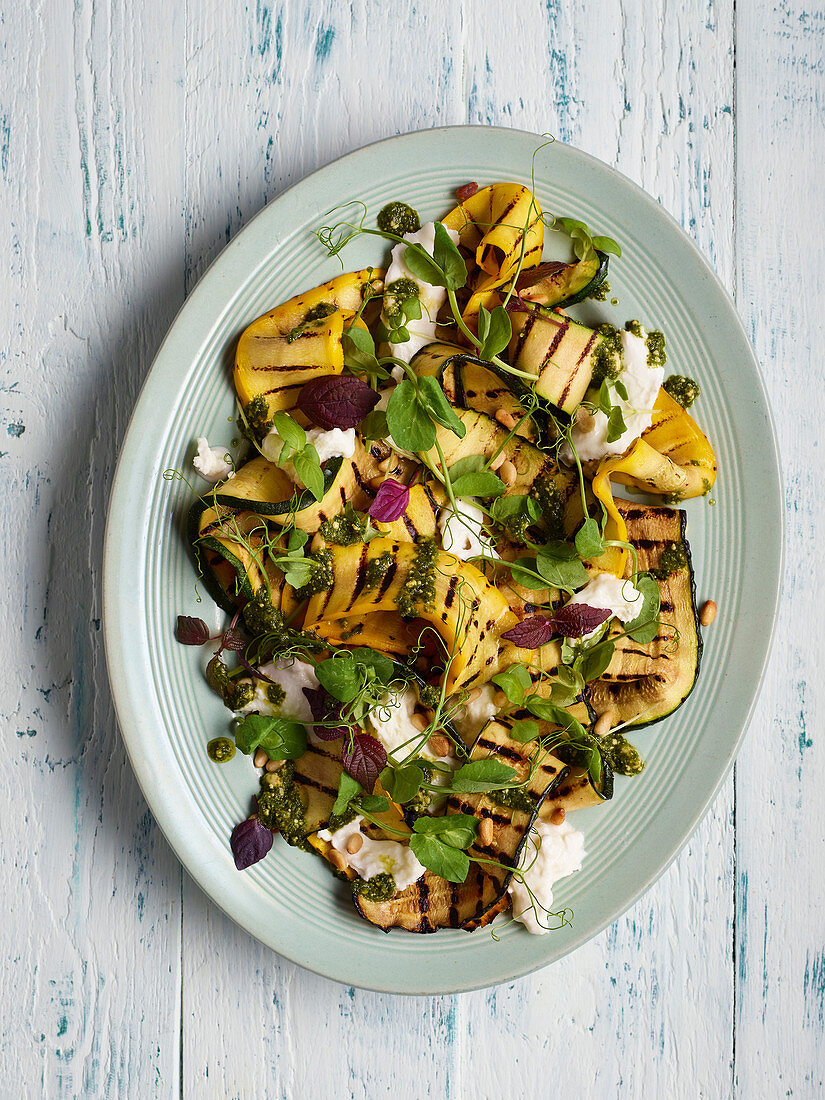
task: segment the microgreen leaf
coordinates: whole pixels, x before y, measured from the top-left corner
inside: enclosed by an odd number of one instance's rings
[[[175,635],[178,642],[185,645],[201,646],[211,639],[208,626],[201,618],[179,615],[176,622]]]
[[[520,648],[529,649],[536,649],[550,641],[554,633],[553,622],[542,615],[532,615],[527,618],[506,632],[502,634],[502,638],[515,644]]]
[[[276,411],[273,416],[273,428],[288,447],[296,451],[302,450],[306,445],[306,434],[303,428],[287,413],[283,411]]]
[[[521,665],[515,664],[492,677],[492,682],[502,690],[510,701],[517,705],[522,703],[526,693],[532,686],[532,680],[526,668]]]
[[[453,241],[443,223],[439,221],[434,225],[434,245],[433,256],[435,261],[443,271],[445,276],[444,285],[450,290],[457,290],[465,285],[467,278],[467,270],[465,262],[457,246]]]
[[[478,830],[478,821],[475,816],[466,814],[449,814],[441,817],[422,817],[417,819],[413,826],[413,833],[437,836],[443,843],[459,849],[466,849],[472,844],[476,837]]]
[[[359,688],[359,678],[353,657],[349,653],[339,656],[327,658],[316,665],[315,672],[318,679],[323,688],[335,699],[343,703],[350,703],[356,698]]]
[[[539,735],[539,727],[537,722],[530,720],[519,720],[514,722],[509,734],[512,739],[520,743],[526,743],[538,739]]]
[[[419,400],[434,421],[451,431],[459,438],[463,438],[466,432],[465,426],[447,400],[443,390],[437,379],[433,377],[425,377],[419,380]]]
[[[620,406],[613,406],[608,416],[608,429],[606,439],[609,444],[618,440],[623,436],[627,429],[622,410]]]
[[[567,638],[577,638],[591,633],[612,617],[612,613],[607,609],[595,607],[585,604],[567,604],[554,613],[553,622],[553,627],[556,632]]]
[[[410,847],[414,855],[426,869],[450,882],[460,883],[465,880],[469,871],[470,861],[465,852],[444,843],[435,836],[415,833],[410,840]]]
[[[491,470],[484,470],[474,473],[468,473],[453,480],[451,471],[451,477],[453,492],[456,498],[469,497],[487,498],[500,496],[506,491],[506,487],[498,476]]]
[[[292,461],[297,474],[317,501],[322,500],[324,495],[324,478],[319,459],[318,453],[314,446],[308,444],[299,452],[295,454]]]
[[[236,652],[241,652],[247,647],[247,641],[239,630],[230,628],[224,634],[221,638],[220,648]]]
[[[357,801],[357,807],[368,813],[383,813],[390,809],[390,802],[385,796],[379,795],[361,795]]]
[[[444,272],[435,261],[419,243],[408,243],[403,254],[403,262],[415,278],[434,286],[447,287],[447,280]]]
[[[411,451],[426,451],[434,446],[436,437],[435,427],[428,413],[420,403],[413,383],[408,379],[403,379],[392,392],[386,412],[388,427],[393,440],[401,448]]]
[[[375,410],[366,416],[359,427],[359,431],[365,441],[385,439],[389,432],[386,412],[383,410]]]
[[[520,558],[509,565],[512,579],[526,589],[533,591],[540,591],[548,586],[542,579],[537,581],[534,575],[537,570],[537,563],[535,558]]]
[[[241,871],[262,860],[272,847],[273,843],[273,832],[261,824],[256,815],[241,822],[233,829],[230,840],[230,845],[236,868]]]
[[[364,787],[367,792],[371,792],[380,773],[387,764],[387,753],[382,743],[375,738],[368,734],[359,734],[354,736],[351,743],[343,746],[342,759],[344,769]]]
[[[508,313],[503,305],[497,306],[490,314],[482,304],[479,310],[479,338],[482,342],[478,353],[480,358],[489,360],[496,356],[508,346],[512,335],[512,324]],[[486,315],[484,319],[484,332],[482,336],[482,314]]]
[[[469,762],[456,771],[453,776],[450,784],[453,790],[460,793],[481,793],[510,785],[516,777],[516,773],[514,769],[500,761],[489,759],[483,759]]]
[[[380,774],[380,782],[394,802],[401,804],[411,801],[417,794],[424,780],[424,771],[416,764],[404,764],[399,766],[388,766]]]
[[[344,813],[352,800],[357,795],[362,791],[362,787],[360,783],[345,771],[342,771],[339,781],[338,792],[336,799],[332,807],[331,816],[338,816]]]
[[[302,556],[285,555],[273,558],[272,563],[283,572],[286,582],[294,588],[300,588],[308,583],[317,567],[317,563]]]
[[[397,675],[396,665],[387,656],[369,647],[357,647],[351,651],[352,659],[359,665],[372,669],[377,679],[384,684],[389,684]]]
[[[591,238],[591,242],[595,250],[620,257],[622,256],[622,250],[619,244],[613,239],[606,236],[598,235]]]
[[[587,583],[588,575],[577,555],[575,548],[561,542],[552,542],[547,544],[538,551],[536,559],[536,570],[551,586],[571,592]]]
[[[342,721],[342,704],[329,695],[326,690],[303,687],[303,692],[310,706],[315,723],[313,729],[315,736],[324,741],[330,741],[337,740],[349,734],[350,726]],[[338,725],[329,725],[337,722],[342,722]]]
[[[298,759],[306,750],[307,736],[305,727],[301,724],[272,716],[250,714],[243,718],[235,727],[234,734],[237,748],[246,755],[251,755],[260,746],[272,760]]]
[[[304,385],[299,394],[297,405],[313,423],[327,430],[337,428],[346,430],[355,427],[373,410],[379,399],[379,394],[361,379],[342,374],[315,378]],[[354,329],[364,336],[370,336],[362,330]]]
[[[615,379],[613,382],[613,386],[618,396],[625,401],[629,400],[627,388],[623,382],[619,379]]]
[[[580,660],[579,669],[581,675],[585,682],[590,682],[600,677],[607,669],[611,661],[615,647],[612,641],[606,640],[583,654]]]
[[[580,558],[587,559],[598,556],[604,552],[604,546],[598,522],[592,517],[586,520],[575,536],[575,545],[576,551]]]
[[[659,628],[659,618],[661,602],[659,586],[654,578],[649,574],[638,574],[634,579],[633,584],[643,597],[643,603],[641,613],[624,627],[630,638],[642,644],[646,644],[650,642],[657,636]]]
[[[410,491],[407,486],[389,477],[380,485],[375,499],[367,510],[371,518],[379,522],[391,523],[403,515],[409,503]]]

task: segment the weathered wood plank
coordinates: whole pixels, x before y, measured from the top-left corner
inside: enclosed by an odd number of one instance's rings
[[[817,302],[825,271],[819,240],[823,206],[822,151],[825,146],[825,73],[823,69],[825,17],[820,9],[791,1],[780,5],[759,2],[737,8],[737,298],[764,370],[776,419],[785,474],[787,514],[786,575],[774,655],[750,738],[737,765],[737,1040],[736,1047],[737,1095],[821,1096],[825,1083],[822,1038],[825,1015],[825,891],[821,870],[825,856],[825,813],[821,792],[825,776],[825,747],[815,734],[823,729],[822,648],[825,637],[821,595],[825,572],[820,551],[825,533],[817,470],[825,392],[822,367],[825,343]]]
[[[178,1081],[180,871],[148,812],[117,733],[107,682],[100,629],[102,540],[107,497],[116,451],[143,375],[182,295],[181,153],[148,122],[163,115],[171,131],[180,115],[180,24],[173,13],[160,24],[141,8],[101,2],[94,5],[18,5],[2,19],[0,190],[2,197],[2,314],[0,531],[9,601],[0,625],[5,667],[1,707],[6,735],[0,880],[7,916],[0,928],[2,971],[0,1070],[6,1095],[60,1097],[117,1095],[168,1096]]]

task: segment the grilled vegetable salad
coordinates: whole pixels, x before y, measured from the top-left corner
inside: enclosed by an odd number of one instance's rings
[[[189,513],[189,536],[203,583],[232,620],[217,640],[200,620],[180,616],[176,636],[185,644],[219,643],[205,676],[232,713],[233,741],[210,742],[216,764],[245,753],[260,771],[260,789],[230,842],[240,870],[262,860],[277,839],[325,859],[363,918],[386,930],[477,929],[507,909],[532,932],[546,932],[571,918],[553,907],[552,884],[582,867],[585,841],[568,816],[577,809],[611,800],[615,775],[636,776],[645,764],[627,736],[679,707],[695,684],[702,648],[684,513],[672,505],[710,490],[716,475],[715,453],[685,406],[700,392],[689,378],[665,382],[665,338],[636,321],[594,328],[571,317],[566,307],[606,296],[609,259],[622,249],[575,219],[546,215],[531,190],[514,183],[459,187],[457,204],[441,220],[421,225],[416,210],[394,201],[371,222],[345,219],[316,233],[329,255],[339,255],[354,236],[370,234],[389,245],[386,266],[350,272],[292,298],[251,323],[238,341],[234,369],[239,424],[249,446],[243,463],[201,437],[194,465],[206,483]],[[546,233],[572,246],[567,262],[543,260]],[[613,496],[615,483],[641,490],[657,503],[636,503]]]

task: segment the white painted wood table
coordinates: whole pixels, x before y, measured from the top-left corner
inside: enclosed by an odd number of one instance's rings
[[[4,582],[2,715],[3,757],[0,1097],[493,1097],[815,1097],[825,1088],[825,761],[822,676],[825,518],[820,506],[825,328],[822,323],[825,93],[825,16],[800,0],[633,0],[513,2],[190,0],[185,4],[110,0],[9,0],[0,18],[0,177],[3,253],[0,450]],[[783,453],[788,519],[787,571],[779,631],[767,683],[736,769],[693,841],[647,896],[616,924],[562,963],[506,986],[461,996],[406,999],[344,988],[283,962],[229,922],[189,882],[152,821],[119,740],[107,684],[100,629],[100,569],[105,509],[117,451],[141,381],[181,301],[219,249],[268,201],[303,174],[366,142],[410,129],[467,122],[551,132],[616,166],[658,198],[696,240],[733,294],[764,366]]]

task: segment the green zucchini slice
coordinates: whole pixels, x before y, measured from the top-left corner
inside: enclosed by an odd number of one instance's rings
[[[561,308],[576,304],[592,296],[605,280],[608,273],[608,255],[597,250],[594,255],[573,263],[553,261],[542,264],[535,268],[522,272],[514,288],[523,300],[533,302],[545,307]]]
[[[564,412],[572,413],[582,401],[592,378],[595,354],[604,337],[598,332],[563,315],[550,312],[545,315],[529,312],[512,312],[512,336],[509,347],[510,362],[516,368],[536,376],[535,392]]]
[[[460,928],[471,931],[487,924],[500,912],[507,908],[509,901],[507,894],[499,896],[496,884],[478,864],[472,864],[465,882],[458,884],[451,883],[428,871],[416,882],[383,902],[369,901],[359,894],[353,897],[356,910],[361,916],[386,932],[395,927],[414,933],[432,933],[443,927]]]
[[[689,547],[685,537],[686,517],[685,511],[661,506],[652,506],[616,499],[616,503],[627,524],[628,540],[638,551],[640,569],[654,571],[660,591],[662,628],[652,642],[642,645],[627,638],[617,639],[613,660],[601,679],[591,684],[591,702],[599,714],[611,709],[615,716],[614,724],[628,723],[636,727],[650,725],[672,713],[687,699],[696,683],[701,663],[702,643],[696,604],[694,579]]]

